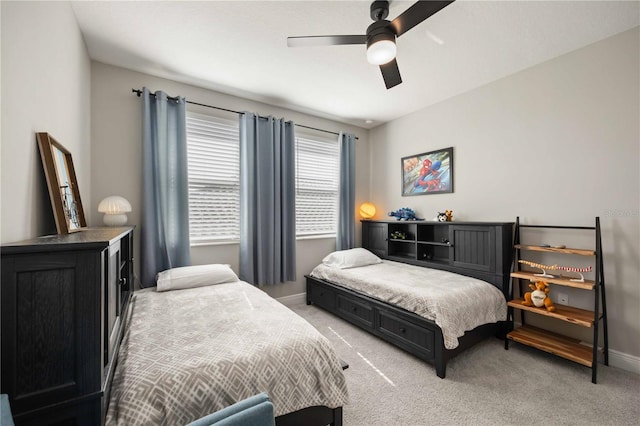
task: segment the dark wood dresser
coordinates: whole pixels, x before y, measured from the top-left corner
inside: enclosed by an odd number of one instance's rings
[[[1,275],[1,366],[0,391],[9,395],[11,407],[16,425],[98,425],[103,424],[119,346],[124,330],[124,323],[133,285],[133,227],[115,228],[92,228],[66,235],[53,235],[2,245],[0,251],[2,268]]]

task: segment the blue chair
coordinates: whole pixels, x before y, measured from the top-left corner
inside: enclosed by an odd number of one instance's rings
[[[14,426],[14,424],[10,408],[9,400],[7,394],[0,394],[0,426]]]
[[[214,413],[208,415],[188,424],[188,426],[275,426],[275,421],[273,405],[269,399],[267,394],[264,392],[236,403]]]

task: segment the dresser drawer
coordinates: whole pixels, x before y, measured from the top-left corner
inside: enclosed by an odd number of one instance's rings
[[[378,331],[391,341],[411,351],[411,349],[420,351],[423,355],[426,351],[430,355],[430,359],[434,357],[434,333],[430,330],[423,328],[401,318],[390,312],[378,310]]]
[[[342,315],[353,322],[358,323],[366,327],[373,328],[374,324],[374,319],[373,308],[367,304],[355,300],[344,295],[338,294],[336,299],[337,303],[337,309],[340,313]]]

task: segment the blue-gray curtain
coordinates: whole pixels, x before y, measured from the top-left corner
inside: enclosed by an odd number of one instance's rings
[[[340,163],[339,172],[338,220],[336,239],[336,249],[341,250],[350,249],[355,247],[355,144],[355,135],[341,132],[339,136]]]
[[[240,135],[240,257],[239,278],[257,286],[276,284],[282,282],[295,280],[295,249],[296,239],[295,216],[295,135],[293,123],[271,117],[260,117],[250,113],[243,113],[240,117],[239,131]]]
[[[166,93],[159,91],[152,95],[145,86],[142,93],[143,109],[143,182],[142,193],[143,201],[141,235],[141,287],[156,286],[155,277],[158,272],[174,267],[190,265],[189,225],[188,216],[188,188],[185,98],[169,98]]]

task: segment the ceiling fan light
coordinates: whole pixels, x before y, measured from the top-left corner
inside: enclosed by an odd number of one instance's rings
[[[370,45],[367,49],[367,59],[369,63],[376,65],[380,65],[388,63],[396,57],[396,45],[394,41],[390,40],[380,40]]]

